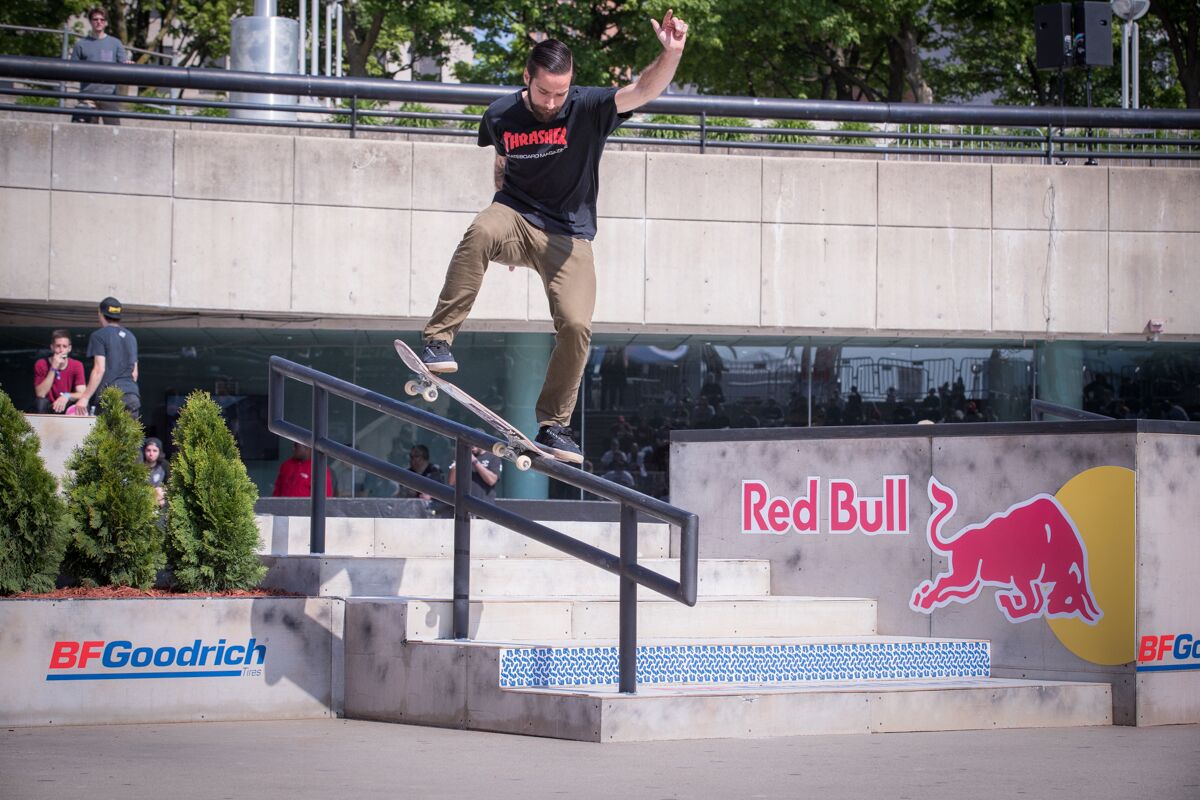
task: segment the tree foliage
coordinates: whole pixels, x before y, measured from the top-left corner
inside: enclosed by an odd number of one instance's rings
[[[0,24],[12,25],[33,28],[61,29],[71,16],[82,13],[86,6],[86,0],[6,0],[0,4]],[[62,53],[62,35],[53,33],[21,32],[0,29],[0,53],[18,54],[51,57],[59,57]]]
[[[124,585],[147,588],[153,585],[157,571],[164,566],[161,532],[156,524],[155,492],[148,482],[149,469],[141,460],[142,426],[126,411],[119,388],[110,387],[101,394],[99,415],[92,430],[68,460],[67,505],[76,526],[64,563],[66,571],[77,580],[98,585]]]
[[[452,61],[454,42],[465,42],[474,56],[452,66],[459,81],[519,85],[528,50],[546,35],[561,39],[573,49],[578,83],[610,86],[633,79],[660,51],[649,21],[671,8],[690,24],[688,50],[679,68],[676,82],[706,93],[766,97],[917,102],[989,99],[1020,105],[1057,102],[1057,75],[1035,69],[1032,8],[1041,0],[998,0],[983,4],[969,0],[581,0],[359,0],[344,4],[344,63],[349,75],[391,77],[410,68],[418,79]],[[251,12],[252,0],[106,0],[112,33],[133,46],[157,50],[168,38],[181,43],[181,64],[199,64],[228,54],[231,18]],[[1149,14],[1140,23],[1142,105],[1200,107],[1200,4],[1193,0],[1152,0]],[[77,0],[13,0],[0,6],[0,21],[58,26],[85,5]],[[1120,68],[1093,69],[1093,105],[1113,106],[1119,103]],[[6,52],[58,53],[54,37],[14,37],[0,33]],[[1071,106],[1085,103],[1083,70],[1066,75],[1066,99]],[[280,0],[279,15],[296,17],[298,0]],[[1119,24],[1113,24],[1114,39],[1119,40]]]
[[[65,503],[57,491],[57,481],[45,466],[40,454],[39,438],[23,415],[16,408],[7,394],[0,390],[0,595],[24,591],[41,592],[53,589],[71,532],[71,520],[66,511]]]
[[[177,584],[186,591],[211,591],[254,588],[267,572],[257,554],[259,532],[255,522],[254,507],[258,493],[243,464],[234,439],[223,418],[219,407],[206,392],[196,391],[189,396],[173,433],[176,450],[167,488],[168,514],[167,551]]]

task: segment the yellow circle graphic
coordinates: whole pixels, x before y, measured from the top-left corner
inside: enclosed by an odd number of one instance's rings
[[[1087,552],[1089,585],[1103,616],[1096,624],[1090,625],[1077,618],[1047,618],[1050,628],[1066,648],[1084,660],[1101,665],[1125,664],[1135,659],[1135,565],[1134,518],[1135,473],[1127,468],[1107,466],[1086,470],[1068,481],[1055,496],[1076,526]]]

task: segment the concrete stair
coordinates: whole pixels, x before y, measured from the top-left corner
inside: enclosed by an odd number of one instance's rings
[[[350,717],[596,741],[778,736],[782,735],[1112,724],[1112,702],[1109,684],[993,679],[988,642],[877,635],[877,603],[872,599],[775,596],[770,593],[769,563],[757,560],[701,559],[699,603],[690,609],[647,590],[638,590],[638,694],[617,693],[618,580],[615,576],[481,520],[473,521],[469,639],[452,640],[452,522],[440,519],[330,518],[326,531],[328,554],[309,555],[307,518],[264,519],[265,585],[307,594],[345,597],[345,714]],[[639,562],[669,577],[679,575],[667,525],[642,525]],[[550,526],[615,553],[619,534],[617,523],[547,522]]]

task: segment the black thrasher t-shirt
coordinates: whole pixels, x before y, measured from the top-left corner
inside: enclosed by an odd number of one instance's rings
[[[596,236],[596,200],[599,186],[598,167],[606,139],[630,114],[618,114],[615,102],[616,88],[573,87],[555,120],[544,123],[537,121],[525,105],[520,91],[494,101],[485,112],[479,131],[479,146],[495,146],[497,154],[507,158],[503,188],[494,195],[494,201],[513,208],[532,224],[550,233],[559,233],[590,240]]]

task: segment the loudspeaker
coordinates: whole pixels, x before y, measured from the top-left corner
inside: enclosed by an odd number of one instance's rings
[[[1073,6],[1074,58],[1076,66],[1113,66],[1113,52],[1111,22],[1112,16],[1111,7],[1108,2],[1076,2]]]
[[[1071,67],[1074,62],[1071,29],[1071,7],[1067,2],[1036,6],[1034,12],[1036,53],[1036,61],[1038,69],[1057,69],[1061,67]],[[1081,3],[1078,5],[1107,5],[1103,3]]]

